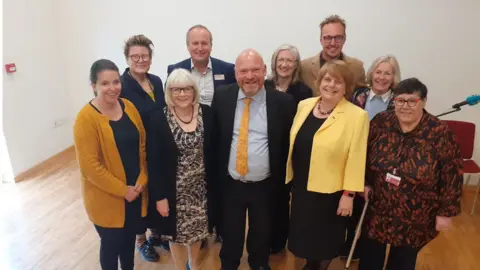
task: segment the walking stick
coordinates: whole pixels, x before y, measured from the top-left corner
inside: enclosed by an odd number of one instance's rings
[[[372,196],[370,191],[367,196],[368,196],[368,200],[366,200],[366,201],[363,208],[361,216],[356,228],[355,235],[354,239],[353,240],[352,246],[350,250],[349,255],[346,262],[345,269],[346,270],[350,269],[350,266],[353,255],[356,245],[361,233],[363,221],[368,207],[370,201]]]

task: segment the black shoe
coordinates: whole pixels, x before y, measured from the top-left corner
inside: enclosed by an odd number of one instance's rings
[[[149,244],[155,247],[161,247],[162,241],[159,237],[155,237],[149,236],[148,238],[148,242],[151,243]]]
[[[315,270],[320,269],[320,263],[317,261],[315,261],[307,260],[306,263],[302,269],[303,270]]]
[[[159,256],[154,247],[147,241],[145,241],[141,246],[137,245],[136,246],[136,247],[140,254],[143,259],[150,262],[155,262],[159,260]]]
[[[170,246],[168,241],[161,241],[160,246],[161,248],[167,251],[170,251]]]
[[[273,255],[279,254],[280,253],[284,251],[285,251],[285,247],[281,247],[283,248],[273,248],[270,250],[270,254]]]

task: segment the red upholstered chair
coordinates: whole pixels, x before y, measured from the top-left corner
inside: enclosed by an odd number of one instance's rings
[[[457,136],[458,142],[460,146],[462,156],[464,160],[464,173],[468,175],[466,180],[465,185],[468,185],[470,178],[473,174],[480,175],[480,167],[471,159],[473,154],[474,147],[475,133],[475,124],[470,122],[457,121],[451,120],[444,120],[449,126],[453,133]],[[480,178],[477,181],[475,196],[471,211],[471,215],[475,214],[474,213],[478,195],[480,187]]]

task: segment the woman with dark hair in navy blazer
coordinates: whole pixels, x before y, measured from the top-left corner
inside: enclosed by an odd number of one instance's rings
[[[121,77],[122,85],[122,90],[121,97],[125,98],[132,102],[140,113],[143,123],[146,124],[150,114],[155,108],[163,108],[165,104],[162,80],[158,76],[148,73],[152,62],[153,46],[152,41],[143,35],[138,35],[130,37],[125,43],[124,53],[128,66]],[[155,230],[156,226],[149,213],[145,219],[145,225],[142,231],[137,232],[136,246],[143,259],[150,261],[158,261],[159,257],[158,253],[155,251],[154,246],[160,246],[165,249],[169,250],[168,242],[162,242]],[[150,236],[147,241],[145,227],[148,227],[150,231]],[[155,211],[155,207],[149,208],[148,212]]]

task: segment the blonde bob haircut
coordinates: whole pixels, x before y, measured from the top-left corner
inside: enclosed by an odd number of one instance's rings
[[[199,103],[200,95],[199,89],[197,84],[191,72],[185,69],[178,68],[178,69],[173,70],[166,80],[165,99],[167,106],[175,106],[172,99],[172,95],[171,88],[179,85],[183,87],[192,86],[194,90],[193,104],[195,105]]]
[[[334,60],[326,63],[322,66],[318,74],[317,79],[315,84],[316,88],[315,95],[319,96],[320,92],[319,89],[321,82],[326,74],[328,74],[337,80],[345,83],[345,98],[349,100],[351,97],[355,86],[354,75],[348,65],[342,60]]]
[[[276,69],[278,56],[281,51],[288,51],[293,54],[296,59],[295,60],[295,65],[296,65],[293,73],[292,78],[291,84],[296,84],[300,79],[300,55],[298,49],[294,46],[288,44],[284,44],[277,48],[273,54],[271,60],[271,72],[270,79],[276,84],[277,84],[278,78],[278,74]]]
[[[367,73],[366,77],[367,83],[370,87],[373,85],[372,78],[373,80],[373,75],[375,71],[381,63],[387,63],[391,65],[393,73],[393,81],[391,87],[390,85],[390,89],[395,89],[401,80],[401,76],[400,69],[398,62],[395,56],[391,55],[387,55],[379,57],[372,63],[372,64],[368,70]]]

